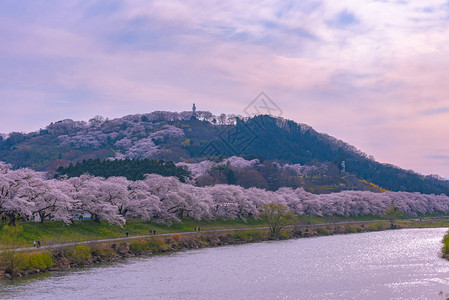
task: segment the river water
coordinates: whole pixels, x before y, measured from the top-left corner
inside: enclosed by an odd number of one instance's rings
[[[0,299],[7,299],[445,299],[449,294],[449,262],[439,257],[442,238],[447,229],[404,229],[398,230],[270,242],[185,251],[161,256],[131,258],[108,264],[82,269],[44,274],[0,283]]]

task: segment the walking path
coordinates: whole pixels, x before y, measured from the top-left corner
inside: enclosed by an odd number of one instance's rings
[[[152,235],[145,235],[124,237],[105,239],[101,239],[81,241],[65,243],[58,244],[44,245],[40,246],[39,248],[33,247],[15,248],[14,251],[34,250],[39,249],[51,249],[76,245],[81,244],[87,244],[107,242],[121,241],[153,237],[159,237],[170,236],[174,234],[185,235],[195,234],[200,233],[223,232],[227,232],[249,230],[268,230],[270,227],[249,227],[247,228],[239,228],[219,229],[215,229],[200,231],[179,232],[158,234]],[[386,220],[373,220],[369,221],[349,221],[330,223],[307,224],[301,225],[290,225],[285,227],[291,228],[295,226],[304,227],[318,226],[337,225],[359,224],[372,223]],[[7,250],[0,250],[0,254],[1,253]]]

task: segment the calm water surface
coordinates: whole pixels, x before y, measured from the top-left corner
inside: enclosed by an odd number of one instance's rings
[[[162,256],[134,258],[81,270],[40,275],[18,280],[0,282],[0,298],[5,299],[445,299],[444,295],[449,294],[449,262],[438,257],[442,238],[447,229],[405,229],[400,230],[271,242],[186,251]]]

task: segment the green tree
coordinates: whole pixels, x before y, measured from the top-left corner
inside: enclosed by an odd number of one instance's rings
[[[384,213],[383,217],[389,220],[390,224],[390,226],[392,229],[396,228],[396,220],[401,217],[403,216],[403,214],[401,210],[396,206],[390,206],[389,208],[385,209],[385,213]]]
[[[281,230],[286,226],[292,224],[294,220],[294,216],[293,212],[291,212],[287,206],[281,204],[271,203],[267,203],[262,206],[259,212],[260,213],[259,217],[267,222],[267,223],[270,228],[270,233],[274,235],[277,239]]]

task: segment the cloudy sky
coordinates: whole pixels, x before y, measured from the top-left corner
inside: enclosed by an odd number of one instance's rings
[[[447,0],[389,0],[214,1],[184,1],[110,0],[98,1],[0,0],[0,132],[32,131],[45,126],[52,121],[68,118],[85,121],[95,115],[114,117],[157,110],[181,111],[190,109],[193,101],[202,110],[241,114],[246,106],[262,91],[268,94],[284,112],[282,116],[306,124],[350,143],[379,160],[426,174],[436,173],[449,178],[449,84],[449,6]]]

